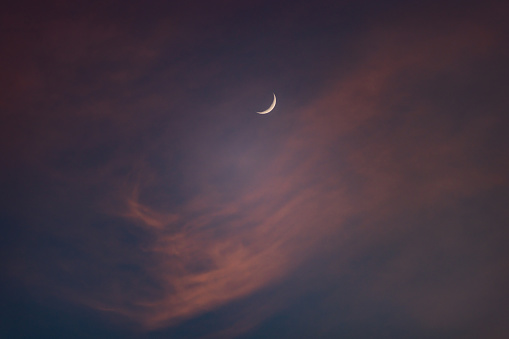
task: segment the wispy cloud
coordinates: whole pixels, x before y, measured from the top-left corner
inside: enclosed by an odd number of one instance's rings
[[[477,301],[487,299],[476,289],[502,277],[497,272],[504,264],[498,261],[479,270],[487,261],[486,257],[475,264],[482,277],[468,278],[469,267],[447,266],[453,273],[434,280],[419,279],[420,265],[435,265],[441,253],[451,260],[458,254],[472,256],[473,237],[457,238],[461,223],[440,221],[439,226],[417,224],[415,216],[428,215],[430,224],[442,209],[461,210],[461,201],[509,185],[505,171],[509,164],[500,151],[484,152],[497,142],[491,133],[504,122],[500,103],[485,102],[471,108],[468,99],[479,87],[466,82],[471,77],[476,79],[476,66],[485,66],[501,47],[502,36],[484,19],[476,23],[460,17],[451,21],[439,20],[440,25],[402,20],[364,31],[349,42],[345,60],[315,66],[322,76],[323,88],[303,100],[288,89],[273,113],[263,117],[244,114],[245,106],[264,83],[234,86],[221,81],[244,66],[223,64],[234,57],[201,49],[194,55],[176,28],[183,26],[192,37],[206,45],[208,36],[195,28],[169,19],[133,37],[122,25],[91,25],[88,20],[45,24],[43,33],[46,58],[55,64],[44,67],[35,65],[32,77],[10,74],[25,91],[45,94],[29,100],[23,118],[42,112],[29,128],[11,116],[6,123],[19,129],[6,139],[14,140],[10,150],[57,187],[45,204],[52,205],[47,217],[53,221],[46,231],[65,243],[40,272],[61,296],[97,309],[122,315],[148,329],[161,329],[248,297],[298,274],[300,268],[314,258],[337,256],[323,274],[328,284],[336,284],[355,262],[366,260],[371,280],[357,286],[360,300],[390,297],[393,303],[404,309],[424,327],[454,326],[471,318]],[[248,329],[277,308],[276,301],[236,324],[239,331]],[[275,84],[297,78],[286,70]],[[385,257],[376,268],[365,257]],[[345,296],[330,286],[333,302]],[[424,228],[430,238],[412,237],[412,232],[422,235]],[[46,70],[56,69],[53,77],[43,75]],[[384,245],[397,249],[391,257]]]

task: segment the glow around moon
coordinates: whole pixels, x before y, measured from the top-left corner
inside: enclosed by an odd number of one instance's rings
[[[264,111],[260,112],[256,112],[259,114],[266,114],[272,111],[274,108],[276,104],[276,97],[274,93],[273,94],[274,98],[272,103],[268,109]]]

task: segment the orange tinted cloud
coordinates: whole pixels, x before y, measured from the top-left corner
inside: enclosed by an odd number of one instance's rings
[[[507,162],[495,150],[488,162],[483,156],[492,130],[502,123],[499,115],[469,111],[460,119],[448,110],[448,99],[459,95],[442,91],[462,85],[477,63],[485,63],[503,40],[492,27],[459,20],[438,27],[407,23],[378,27],[351,44],[350,63],[339,60],[327,73],[325,89],[305,99],[281,95],[275,111],[264,117],[244,114],[246,99],[262,85],[218,86],[228,94],[209,94],[227,72],[220,61],[171,60],[171,67],[162,68],[165,44],[182,52],[177,32],[163,32],[151,39],[131,39],[115,26],[88,27],[85,23],[73,23],[67,33],[56,23],[47,28],[56,42],[47,44],[58,62],[68,66],[57,78],[60,85],[72,80],[82,64],[91,61],[125,62],[119,70],[102,74],[104,81],[79,83],[75,89],[62,92],[78,100],[80,105],[66,104],[34,121],[43,126],[34,147],[27,150],[20,146],[15,151],[30,153],[31,163],[60,184],[63,198],[52,210],[58,216],[82,192],[93,191],[94,196],[81,205],[95,210],[99,208],[121,221],[87,219],[88,212],[62,219],[54,232],[71,242],[85,259],[61,255],[49,266],[65,276],[56,285],[57,294],[94,308],[123,315],[149,329],[162,328],[246,298],[291,276],[309,259],[340,252],[341,256],[323,275],[332,280],[348,269],[348,262],[368,254],[382,242],[391,243],[414,225],[389,222],[396,217],[454,204],[456,200],[507,184]],[[427,252],[411,243],[388,264],[371,274],[376,278],[358,288],[366,299],[388,294],[422,324],[432,327],[441,325],[434,313],[439,307],[438,301],[421,295],[449,296],[448,310],[441,308],[443,317],[462,323],[473,311],[455,312],[475,289],[476,282],[469,281],[456,295],[449,294],[460,274],[446,284],[397,285],[411,280]],[[246,330],[279,307],[275,301],[252,319],[242,321],[241,330]],[[36,76],[19,78],[20,86],[28,90],[44,82]],[[144,83],[147,72],[155,81],[139,88],[133,85]],[[457,239],[444,239],[444,247],[453,249]],[[281,82],[289,81],[297,76],[284,73]],[[89,100],[91,93],[111,93]],[[436,88],[444,98],[427,93]],[[75,37],[83,37],[84,45],[75,42]],[[440,87],[442,77],[451,82]],[[43,102],[50,107],[56,97]],[[57,88],[48,85],[45,94]]]
[[[370,221],[362,231],[355,229],[354,234],[383,234],[391,230],[376,227],[377,222],[403,209],[413,209],[432,204],[446,204],[451,199],[507,182],[501,172],[492,172],[472,162],[469,138],[482,139],[495,121],[481,117],[469,120],[459,133],[450,136],[449,122],[431,104],[412,100],[413,93],[399,86],[406,81],[410,84],[426,80],[428,75],[456,69],[455,63],[461,57],[475,59],[483,56],[493,43],[490,32],[476,28],[460,30],[456,27],[435,38],[426,31],[418,41],[392,30],[369,36],[366,41],[374,45],[374,52],[364,57],[355,70],[340,79],[319,98],[313,101],[305,108],[289,113],[302,122],[281,139],[272,154],[258,159],[257,147],[271,147],[268,143],[246,148],[243,154],[223,149],[212,155],[204,148],[189,148],[189,157],[199,153],[199,166],[188,166],[183,178],[197,187],[196,195],[178,206],[170,206],[171,214],[141,202],[138,187],[128,199],[125,217],[146,227],[156,239],[146,250],[154,254],[154,262],[149,265],[148,273],[157,281],[161,289],[157,296],[132,300],[130,295],[119,296],[120,300],[102,300],[100,308],[114,310],[138,320],[149,328],[157,328],[213,309],[253,293],[282,279],[306,259],[316,253],[325,239],[333,234],[345,233],[345,247],[353,235],[343,228],[344,221],[363,213]],[[233,188],[216,179],[232,169],[243,179],[242,184]],[[397,112],[397,105],[410,105],[404,116]]]

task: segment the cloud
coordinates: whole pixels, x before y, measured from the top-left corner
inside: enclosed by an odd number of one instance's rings
[[[286,277],[306,259],[316,254],[324,240],[331,235],[345,233],[345,239],[383,236],[398,230],[375,226],[401,211],[444,206],[457,199],[507,183],[497,168],[486,168],[472,157],[471,144],[481,142],[496,122],[492,117],[471,117],[455,134],[448,115],[441,116],[432,102],[422,103],[411,88],[402,88],[400,83],[417,84],[454,67],[454,63],[467,52],[472,60],[484,56],[493,41],[484,37],[490,33],[476,28],[472,30],[456,28],[432,39],[428,31],[418,40],[392,30],[369,36],[368,41],[377,47],[347,76],[342,78],[306,107],[291,113],[302,123],[282,137],[270,140],[278,142],[275,152],[265,151],[271,144],[245,139],[240,150],[222,142],[223,135],[216,131],[207,136],[206,143],[194,134],[195,146],[188,148],[183,177],[195,188],[194,195],[168,213],[155,209],[141,201],[137,190],[128,198],[126,216],[154,233],[155,242],[147,249],[155,254],[158,262],[148,271],[161,285],[162,293],[153,299],[136,300],[121,312],[140,321],[150,328],[155,328],[203,313],[249,295]],[[365,221],[363,230],[344,230],[347,221],[360,215]],[[360,255],[366,248],[357,248],[350,256]],[[449,302],[455,313],[459,298]],[[418,259],[408,259],[410,267]]]
[[[50,234],[48,244],[40,246],[50,254],[43,264],[40,259],[27,260],[28,276],[53,286],[60,296],[97,309],[122,315],[148,329],[164,328],[242,300],[303,274],[309,262],[324,261],[317,268],[333,298],[323,302],[327,310],[347,297],[338,289],[347,273],[360,281],[354,293],[360,304],[387,298],[400,310],[406,310],[422,327],[435,328],[457,327],[475,317],[476,303],[493,297],[486,291],[492,281],[506,279],[495,272],[505,264],[498,261],[484,271],[478,268],[488,262],[488,253],[470,267],[456,264],[464,254],[471,257],[475,242],[469,234],[458,238],[465,217],[451,212],[452,223],[440,218],[441,211],[462,211],[463,202],[507,185],[507,160],[492,146],[508,140],[493,134],[505,121],[499,101],[471,105],[481,86],[466,80],[480,79],[475,69],[487,67],[501,47],[502,36],[490,24],[461,19],[422,26],[409,20],[375,26],[349,42],[345,59],[327,63],[317,70],[323,87],[302,98],[294,87],[283,91],[275,111],[265,117],[245,114],[245,107],[259,103],[250,97],[266,89],[267,76],[251,85],[235,79],[239,70],[256,79],[256,72],[234,62],[237,53],[191,51],[168,19],[133,37],[123,24],[91,24],[88,19],[74,22],[55,22],[45,28],[45,53],[51,64],[17,80],[22,91],[43,93],[31,101],[22,116],[29,118],[41,112],[28,126],[12,117],[8,126],[17,126],[11,153],[17,155],[52,188],[36,190],[32,198],[45,207],[25,217],[33,223],[45,219],[45,228],[32,234]],[[244,319],[237,324],[243,332],[284,306],[283,298],[260,310],[251,321]],[[223,29],[206,33],[181,23],[192,37],[210,47],[207,39]],[[299,77],[285,69],[277,85]],[[421,267],[442,261],[446,257],[440,272]],[[361,312],[352,307],[352,315],[362,318]],[[482,273],[480,278],[469,278],[473,271]],[[299,72],[305,78],[316,69]],[[52,68],[56,76],[43,77]],[[484,315],[488,306],[479,306]],[[278,61],[290,58],[284,53]]]

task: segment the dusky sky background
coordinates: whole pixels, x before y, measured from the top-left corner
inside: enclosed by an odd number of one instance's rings
[[[222,1],[58,1],[8,2],[0,12],[0,164],[0,338],[6,338],[444,338],[509,338],[509,293],[509,42],[508,5],[503,1]],[[256,115],[270,105],[273,91],[279,102],[272,113]]]

